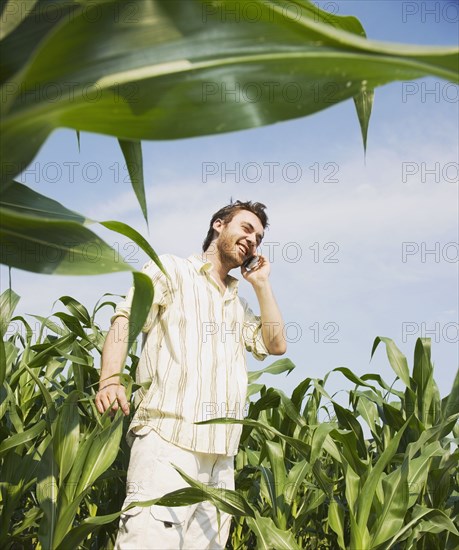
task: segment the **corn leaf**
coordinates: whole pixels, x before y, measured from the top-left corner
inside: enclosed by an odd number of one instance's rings
[[[405,357],[397,347],[392,339],[384,337],[377,337],[374,341],[371,356],[372,357],[379,343],[382,342],[386,345],[386,351],[389,362],[392,368],[400,379],[401,379],[409,389],[410,385],[410,380],[407,362]]]
[[[300,548],[296,542],[291,532],[277,528],[272,519],[267,517],[263,517],[257,512],[255,512],[255,518],[247,518],[247,523],[257,537],[257,549],[262,550],[300,550]]]
[[[144,186],[143,165],[141,142],[139,141],[123,140],[119,139],[119,144],[125,159],[132,186],[141,208],[143,214],[148,227],[148,217],[145,192]]]
[[[456,48],[425,47],[369,41],[362,35],[360,23],[354,18],[333,17],[305,1],[301,3],[301,17],[288,18],[278,2],[249,0],[212,2],[164,0],[127,2],[102,1],[70,4],[58,19],[54,25],[41,25],[38,41],[36,29],[31,22],[47,3],[37,2],[30,14],[3,42],[0,56],[5,59],[16,46],[5,72],[3,91],[6,100],[3,106],[1,156],[4,161],[3,181],[8,181],[28,165],[53,129],[64,126],[77,130],[109,134],[124,140],[172,139],[240,130],[309,115],[346,99],[355,98],[364,139],[370,111],[372,89],[395,80],[410,80],[430,75],[457,82]],[[255,23],[243,17],[236,21],[226,16],[227,10],[245,8],[254,3],[260,15]],[[45,90],[50,82],[62,90],[56,102],[49,102],[44,93],[25,93],[31,90]],[[241,93],[250,85],[260,90],[255,99]],[[295,86],[295,101],[284,95],[293,82]],[[228,95],[225,90],[236,88],[241,92]]]

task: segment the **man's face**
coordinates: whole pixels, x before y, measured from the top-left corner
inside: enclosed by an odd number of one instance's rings
[[[220,233],[215,243],[220,255],[221,262],[233,268],[241,266],[246,259],[254,255],[264,235],[264,231],[261,222],[257,216],[251,212],[246,210],[241,210],[236,213],[231,221],[226,224],[216,221],[213,228]]]

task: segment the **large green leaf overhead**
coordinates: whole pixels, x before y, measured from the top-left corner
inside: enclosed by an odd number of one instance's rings
[[[68,275],[88,275],[133,270],[130,265],[116,257],[112,248],[86,226],[94,221],[68,209],[56,201],[44,196],[17,182],[13,182],[0,192],[0,214],[1,218],[0,239],[0,263],[37,273]]]
[[[41,24],[41,35],[32,19],[49,3],[38,1],[31,12],[2,42],[1,57],[12,61],[4,61],[3,108],[1,155],[4,162],[1,179],[8,181],[28,165],[53,129],[63,127],[112,135],[122,139],[173,139],[241,130],[305,116],[349,98],[355,98],[364,139],[371,110],[371,92],[377,86],[396,80],[404,80],[433,75],[457,82],[457,49],[449,47],[437,48],[387,44],[366,40],[360,23],[354,18],[331,17],[307,1],[242,0],[213,2],[198,0],[132,0],[128,2],[83,2],[62,11],[63,15],[54,26]]]
[[[96,234],[89,230],[86,226],[96,221],[68,209],[58,202],[34,191],[23,184],[14,181],[0,190],[0,263],[35,273],[65,275],[92,275],[122,271],[133,271],[134,292],[129,331],[131,345],[140,332],[146,319],[153,300],[154,290],[151,279],[146,273],[136,271],[130,264],[119,258],[112,248]],[[126,236],[139,246],[161,269],[168,276],[157,254],[145,238],[127,224],[109,220],[98,222],[103,226]],[[5,349],[0,346],[0,358],[4,358],[2,365],[6,362]],[[5,326],[1,326],[0,333],[5,332]],[[0,371],[0,380],[4,375],[4,371]]]
[[[69,209],[58,202],[35,191],[23,184],[14,181],[0,190],[0,263],[33,272],[45,274],[76,275],[90,275],[123,271],[135,271],[134,267],[118,257],[114,250],[97,235],[86,227],[97,221]],[[108,229],[124,235],[137,245],[167,274],[158,256],[147,240],[133,228],[121,222],[108,220],[98,222]]]

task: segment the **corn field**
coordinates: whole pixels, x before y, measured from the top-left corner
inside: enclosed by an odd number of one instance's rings
[[[235,516],[227,548],[234,549],[394,549],[452,550],[459,548],[459,447],[459,374],[448,397],[441,398],[434,379],[429,339],[417,339],[412,370],[392,339],[377,337],[371,353],[382,343],[401,390],[374,373],[359,377],[347,368],[334,369],[355,386],[348,393],[348,406],[339,405],[326,391],[327,374],[323,379],[305,378],[290,395],[256,382],[264,371],[279,374],[295,368],[289,359],[278,360],[264,370],[249,374],[249,402],[236,463],[236,491],[206,487],[184,475],[186,488],[162,497],[159,504],[182,505],[207,499]],[[124,438],[130,417],[99,415],[95,408],[94,398],[99,377],[98,364],[106,332],[95,321],[98,310],[116,305],[106,293],[91,313],[73,297],[63,296],[58,300],[66,308],[47,318],[34,315],[40,329],[35,331],[24,317],[13,315],[20,296],[7,289],[1,296],[3,342],[1,348],[0,547],[7,549],[37,548],[58,550],[112,548],[125,493],[125,476],[130,452]],[[131,397],[138,387],[133,381],[138,360],[135,343],[129,353],[127,371],[122,377]],[[211,421],[234,422],[231,418]]]
[[[333,104],[353,99],[365,148],[375,88],[396,81],[408,81],[431,76],[457,83],[457,47],[415,47],[369,40],[358,18],[328,13],[307,0],[282,2],[288,7],[302,9],[298,22],[285,17],[277,0],[176,0],[57,0],[4,3],[0,35],[2,104],[1,121],[0,262],[33,273],[84,275],[134,269],[125,261],[114,261],[112,248],[86,227],[93,221],[16,181],[55,129],[65,127],[79,132],[90,132],[117,137],[144,220],[148,224],[141,140],[180,139],[246,129],[304,117],[332,106],[326,90],[336,89]],[[234,516],[228,549],[398,549],[451,550],[459,548],[459,426],[459,374],[449,396],[441,397],[434,380],[429,339],[417,339],[412,368],[391,339],[377,337],[371,352],[383,344],[396,380],[385,381],[375,373],[359,377],[347,368],[334,369],[354,385],[345,407],[327,393],[326,379],[305,378],[290,396],[257,382],[264,371],[280,375],[295,368],[287,358],[249,375],[249,402],[236,464],[236,491],[203,486],[183,474],[185,488],[163,497],[159,504],[182,505],[207,499]],[[106,293],[91,312],[70,295],[58,298],[63,310],[47,318],[35,314],[32,321],[13,315],[20,296],[7,289],[0,297],[0,549],[112,549],[123,502],[129,450],[124,437],[131,417],[99,415],[94,405],[100,357],[106,333],[95,321],[101,308],[115,308],[111,295]],[[257,103],[230,99],[222,102],[220,94],[202,92],[227,79],[230,70],[232,80],[243,86],[275,81],[279,90],[294,80],[306,92],[300,103],[265,96]],[[141,327],[154,297],[150,279],[134,271],[133,326]],[[110,220],[97,223],[131,239],[156,262],[158,258],[145,238],[122,222]],[[133,343],[122,379],[131,398],[134,393],[138,346]],[[235,26],[227,13],[256,6],[260,21],[240,20]],[[92,243],[102,248],[102,260],[96,263],[84,261],[81,251]],[[40,261],[21,253],[40,239]],[[44,91],[56,88],[62,92],[58,101],[50,101]],[[63,261],[48,260],[65,250]],[[88,90],[98,95],[95,101],[87,97]]]

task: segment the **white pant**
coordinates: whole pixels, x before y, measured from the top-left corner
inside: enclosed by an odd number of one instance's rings
[[[171,507],[158,506],[144,507],[134,507],[121,515],[118,534],[115,545],[115,550],[217,550],[224,549],[229,533],[231,518],[229,514],[220,511],[220,530],[218,530],[216,506],[207,501],[189,506]],[[163,439],[152,429],[148,434],[136,436],[131,449],[131,456],[127,476],[127,495],[123,508],[133,501],[142,501],[160,497],[169,492],[189,486],[171,464],[178,466],[191,477],[215,488],[234,489],[234,457],[218,454],[209,454],[194,452],[178,447]]]

